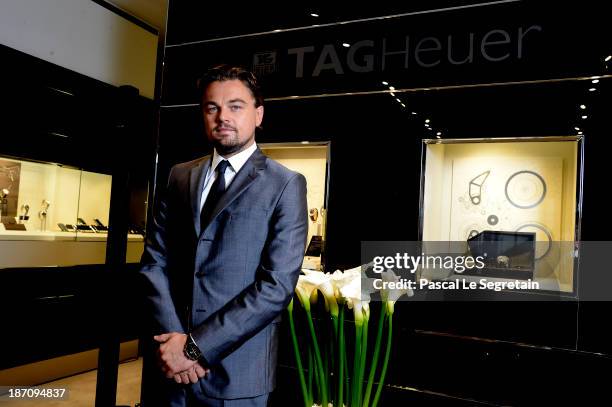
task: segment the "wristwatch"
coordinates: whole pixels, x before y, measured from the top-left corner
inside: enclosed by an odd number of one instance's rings
[[[184,347],[184,353],[186,357],[190,360],[195,361],[199,360],[202,355],[201,351],[200,350],[190,334],[187,335],[187,340]]]

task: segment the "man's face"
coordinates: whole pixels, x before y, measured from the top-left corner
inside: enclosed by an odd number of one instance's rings
[[[206,132],[209,140],[214,146],[218,153],[226,157],[233,155],[252,145],[254,141],[255,128],[261,124],[263,117],[263,106],[255,108],[255,99],[248,87],[239,80],[213,81],[207,88],[203,96],[203,114]]]

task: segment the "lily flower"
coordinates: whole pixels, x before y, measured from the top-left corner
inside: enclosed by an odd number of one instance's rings
[[[382,301],[386,303],[386,309],[389,315],[392,315],[394,312],[394,304],[401,296],[406,295],[410,297],[414,295],[413,290],[408,288],[397,288],[391,289],[387,288],[383,288],[381,291],[381,295]],[[387,270],[381,273],[381,278],[384,284],[385,283],[399,283],[401,279],[391,269],[387,269]],[[388,287],[388,284],[386,284],[383,286]]]
[[[314,291],[320,291],[324,297],[326,310],[328,310],[332,316],[337,317],[338,315],[338,306],[330,273],[325,273],[318,271],[303,269],[305,275],[299,277],[302,279],[302,283],[308,286]],[[314,295],[311,291],[311,296]]]

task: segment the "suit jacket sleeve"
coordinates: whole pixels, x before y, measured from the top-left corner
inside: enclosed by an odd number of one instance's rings
[[[266,326],[285,309],[293,296],[303,259],[307,234],[306,180],[302,174],[294,174],[286,184],[273,213],[267,242],[264,249],[255,281],[218,311],[209,317],[192,332],[192,336],[200,349],[204,358],[210,365],[214,365]]]
[[[153,224],[148,235],[141,261],[140,273],[144,278],[144,290],[148,305],[153,314],[153,319],[161,333],[176,332],[185,332],[179,318],[171,295],[167,271],[167,247],[166,242],[167,212],[167,196],[171,191],[174,166],[170,172],[167,188],[159,202],[153,218]]]

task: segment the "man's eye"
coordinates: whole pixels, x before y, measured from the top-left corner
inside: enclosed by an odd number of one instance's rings
[[[207,106],[205,110],[206,112],[207,113],[213,113],[217,111],[217,107],[213,106],[208,106],[208,108]]]
[[[230,108],[232,111],[237,111],[243,108],[241,107],[243,106],[237,105],[234,105],[230,106]]]

